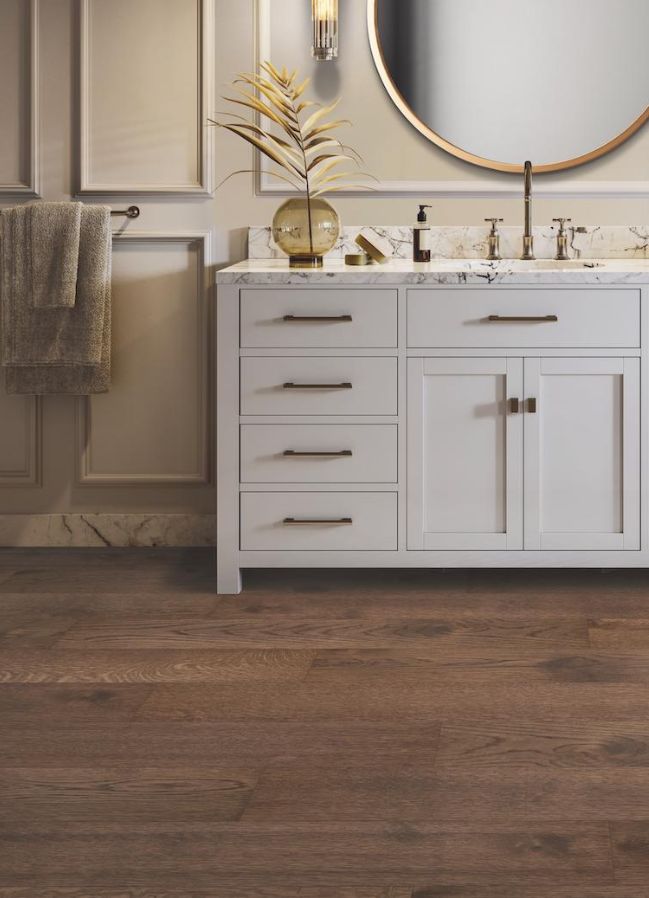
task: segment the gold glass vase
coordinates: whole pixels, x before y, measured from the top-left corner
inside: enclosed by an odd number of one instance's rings
[[[280,206],[273,219],[272,230],[274,242],[289,256],[289,267],[304,268],[318,268],[323,266],[323,256],[333,248],[340,234],[340,219],[335,209],[324,199],[320,197],[309,200],[305,197],[291,198]]]

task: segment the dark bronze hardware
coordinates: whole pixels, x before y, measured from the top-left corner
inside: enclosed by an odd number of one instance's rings
[[[300,457],[321,457],[326,458],[333,457],[352,457],[352,450],[330,451],[307,451],[285,450],[282,456],[291,458]]]
[[[140,215],[140,207],[133,205],[126,210],[119,210],[111,211],[111,216],[124,216],[130,219],[137,219]]]
[[[488,322],[503,323],[521,322],[524,323],[547,322],[558,322],[558,315],[532,316],[510,316],[490,315],[487,319]]]
[[[300,316],[287,314],[283,316],[283,321],[286,322],[298,323],[321,322],[353,322],[352,314],[345,314],[337,316],[321,316],[317,315],[313,316]]]
[[[306,519],[286,518],[282,521],[284,525],[350,525],[354,523],[352,518],[343,517],[345,518],[333,519]]]
[[[513,414],[518,414],[520,410],[520,400],[517,398],[512,398],[509,400],[510,406],[510,412]]]
[[[353,388],[352,382],[346,382],[330,384],[300,384],[291,382],[283,383],[283,388],[287,390],[307,389],[320,390],[348,390]]]
[[[528,413],[533,414],[537,413],[537,398],[529,398],[527,401],[527,407]]]

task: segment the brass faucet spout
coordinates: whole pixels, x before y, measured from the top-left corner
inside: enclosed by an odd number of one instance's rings
[[[534,240],[532,226],[532,181],[533,169],[531,161],[526,161],[524,167],[524,199],[525,217],[523,241],[523,254],[521,258],[527,261],[535,259],[534,250]]]

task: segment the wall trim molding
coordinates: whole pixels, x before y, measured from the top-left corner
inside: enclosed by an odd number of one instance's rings
[[[42,401],[40,397],[32,396],[24,397],[26,403],[25,422],[25,451],[24,466],[19,470],[0,469],[0,486],[20,488],[32,488],[42,486],[42,461],[43,455],[42,432]]]
[[[128,195],[151,196],[211,196],[214,190],[213,127],[207,126],[207,118],[212,112],[215,82],[215,43],[214,0],[196,0],[199,12],[198,46],[199,90],[197,116],[199,129],[197,167],[200,181],[196,184],[109,184],[93,183],[90,178],[90,137],[89,128],[91,96],[89,84],[90,62],[90,43],[89,38],[92,0],[79,0],[79,112],[77,196],[117,196]]]
[[[197,443],[200,448],[196,472],[185,477],[174,474],[153,476],[139,475],[106,476],[93,472],[91,445],[92,429],[92,397],[78,397],[75,410],[77,441],[75,468],[76,486],[170,486],[175,487],[185,485],[209,486],[213,480],[211,458],[213,407],[212,362],[209,336],[211,329],[210,277],[212,262],[211,233],[204,231],[184,231],[176,233],[141,232],[131,231],[114,236],[114,245],[131,243],[160,244],[184,244],[198,247],[196,298],[199,308],[197,317],[196,354],[199,387],[196,398],[198,427]]]
[[[479,199],[520,199],[522,189],[520,175],[508,176],[511,183],[504,182],[502,173],[492,173],[498,177],[492,184],[488,182],[489,173],[482,169],[482,179],[441,181],[419,180],[386,180],[372,183],[373,190],[343,190],[338,193],[338,197],[420,197]],[[646,199],[649,195],[649,181],[588,181],[580,179],[542,175],[537,175],[534,187],[535,196],[543,198],[574,199]],[[271,15],[272,0],[255,0],[255,62],[257,70],[262,61],[272,58]],[[259,152],[255,150],[255,191],[257,195],[284,197],[294,195],[295,191],[273,178],[269,173],[270,164]]]
[[[148,514],[93,514],[87,513],[26,514],[0,515],[0,547],[17,548],[91,548],[95,547],[112,548],[131,547],[144,548],[167,547],[210,547],[216,544],[216,520],[214,515],[188,514],[170,514],[153,512]]]
[[[0,184],[0,199],[12,197],[21,198],[39,198],[41,194],[40,177],[41,173],[40,158],[40,102],[39,79],[39,6],[40,0],[29,0],[29,37],[28,41],[30,93],[29,146],[29,174],[27,183],[14,183]]]

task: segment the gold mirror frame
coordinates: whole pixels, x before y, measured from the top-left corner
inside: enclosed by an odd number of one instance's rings
[[[524,173],[524,164],[505,163],[481,157],[466,151],[444,139],[415,114],[397,87],[388,70],[379,36],[378,21],[378,0],[368,0],[368,28],[370,45],[375,64],[386,90],[401,113],[420,133],[433,143],[453,156],[480,167],[496,171],[511,173]],[[649,119],[649,105],[643,114],[623,132],[612,140],[592,151],[579,157],[550,164],[534,166],[534,171],[540,173],[561,171],[585,164],[603,156],[618,148],[642,128]]]

